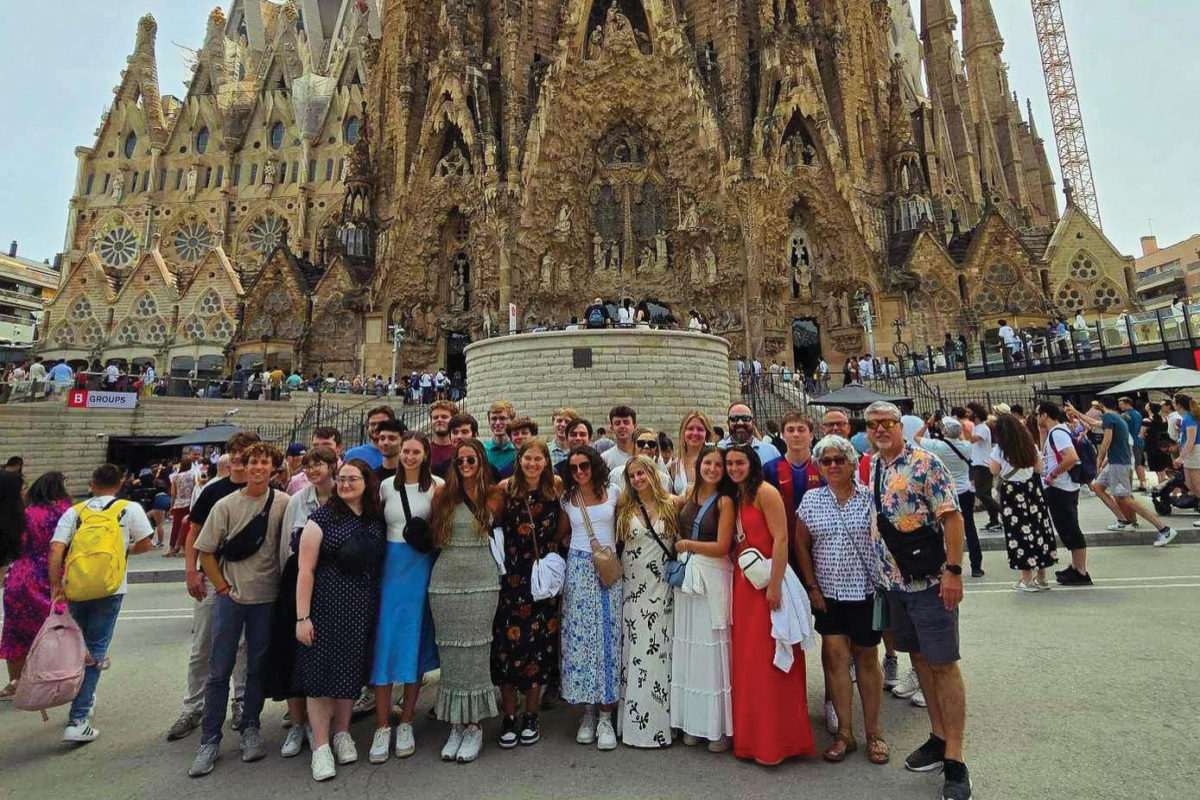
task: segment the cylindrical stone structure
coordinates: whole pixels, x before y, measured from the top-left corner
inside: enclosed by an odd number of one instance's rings
[[[480,437],[488,437],[486,417],[488,405],[500,399],[512,403],[518,415],[530,417],[538,423],[541,436],[553,437],[552,414],[557,407],[572,407],[596,427],[607,426],[610,407],[623,403],[636,409],[639,425],[650,427],[676,438],[683,415],[694,408],[704,412],[718,425],[724,419],[731,398],[729,344],[724,338],[692,331],[629,328],[619,329],[556,331],[502,336],[470,344],[465,350],[469,392],[464,406],[480,421]]]

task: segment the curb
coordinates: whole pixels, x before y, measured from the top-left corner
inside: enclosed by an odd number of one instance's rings
[[[1105,531],[1085,533],[1085,538],[1089,547],[1129,546],[1152,546],[1156,533],[1147,526],[1142,528],[1129,531]],[[141,571],[131,571],[127,574],[128,584],[140,584],[183,583],[187,573],[182,569],[154,569]],[[991,534],[981,537],[981,549],[986,552],[1005,551],[1005,541],[1003,536]],[[1190,527],[1178,531],[1178,536],[1171,545],[1200,543],[1200,528],[1194,528]]]

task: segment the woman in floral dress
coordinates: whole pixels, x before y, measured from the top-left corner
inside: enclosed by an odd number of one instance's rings
[[[1056,563],[1055,536],[1041,481],[1042,461],[1038,447],[1025,427],[1011,414],[999,414],[995,424],[995,446],[990,453],[990,470],[998,479],[1001,504],[1001,515],[1010,567],[1021,572],[1021,578],[1013,587],[1016,591],[1037,592],[1050,588],[1045,579],[1045,569]]]
[[[37,479],[30,488],[28,495],[29,504],[24,513],[25,528],[19,556],[11,566],[6,579],[3,598],[4,616],[3,632],[0,636],[0,656],[7,661],[9,683],[0,693],[0,699],[10,699],[14,694],[28,653],[33,641],[49,613],[51,600],[48,572],[49,547],[59,519],[71,505],[62,472],[49,472]]]
[[[648,457],[637,455],[628,464],[625,471],[628,489],[617,502],[617,538],[623,545],[622,564],[624,575],[622,697],[617,718],[619,735],[627,746],[649,748],[668,747],[672,742],[670,705],[671,683],[671,636],[673,625],[674,591],[665,579],[666,563],[674,558],[674,543],[678,536],[678,522],[674,505],[661,484],[657,467]]]
[[[501,577],[499,599],[494,621],[491,660],[492,682],[500,687],[503,720],[499,743],[503,749],[538,743],[540,737],[538,713],[542,688],[547,685],[558,666],[559,650],[559,597],[537,600],[532,598],[531,577],[535,562],[551,553],[566,557],[566,547],[558,540],[561,482],[554,474],[548,448],[541,439],[532,439],[523,444],[517,455],[515,474],[500,484],[505,504],[503,515],[505,575]],[[518,727],[517,714],[517,692],[523,695],[524,713]]]

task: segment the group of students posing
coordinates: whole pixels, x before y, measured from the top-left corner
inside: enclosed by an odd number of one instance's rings
[[[853,753],[850,665],[854,663],[865,717],[867,758],[879,765],[891,757],[878,720],[882,689],[876,595],[889,595],[893,633],[928,687],[956,666],[958,583],[952,573],[909,582],[874,529],[869,491],[857,483],[846,415],[822,425],[826,436],[813,449],[814,423],[797,413],[783,418],[786,457],[758,434],[751,409],[739,403],[729,408],[729,437],[717,443],[712,422],[698,410],[684,416],[675,460],[662,463],[657,432],[637,427],[634,409],[615,406],[608,420],[616,441],[603,454],[591,445],[592,425],[567,408],[555,412],[553,441],[537,438],[535,425],[501,401],[489,408],[490,441],[479,441],[477,422],[445,402],[431,409],[431,436],[406,431],[386,406],[369,413],[371,443],[340,456],[336,442],[316,441],[302,461],[307,484],[290,497],[269,485],[283,455],[245,433],[227,443],[233,474],[208,486],[193,510],[187,562],[204,570],[189,577],[189,592],[213,604],[208,640],[193,643],[192,666],[207,653],[201,745],[188,774],[208,775],[218,760],[230,679],[245,658],[240,758],[250,762],[266,756],[258,721],[266,696],[287,701],[291,726],[281,754],[294,757],[309,745],[313,779],[325,780],[359,757],[349,729],[354,702],[365,686],[374,687],[376,726],[367,758],[375,764],[414,753],[413,720],[423,675],[441,668],[432,714],[451,727],[441,758],[466,764],[480,756],[484,720],[502,715],[498,744],[505,749],[539,742],[541,694],[548,689],[583,709],[576,740],[600,749],[669,747],[676,737],[768,765],[817,752],[808,716],[804,648],[821,635],[828,701],[837,709],[837,734],[822,755],[834,763]],[[905,761],[915,771],[944,767],[954,800],[971,796],[961,753],[961,707],[940,712],[936,691],[930,704],[934,735]],[[957,508],[940,460],[920,457],[922,490],[934,493],[929,526]],[[888,479],[878,510],[916,520]],[[946,563],[962,560],[962,521],[947,534]],[[899,411],[889,406],[877,427],[881,441],[897,433]],[[931,671],[919,652],[932,618],[940,628],[929,642]],[[927,599],[945,608],[941,616],[916,607]]]

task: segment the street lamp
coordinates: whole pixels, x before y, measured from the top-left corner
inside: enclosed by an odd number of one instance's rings
[[[393,388],[397,383],[398,353],[406,330],[399,324],[390,325],[393,340],[392,357],[392,382]]]

